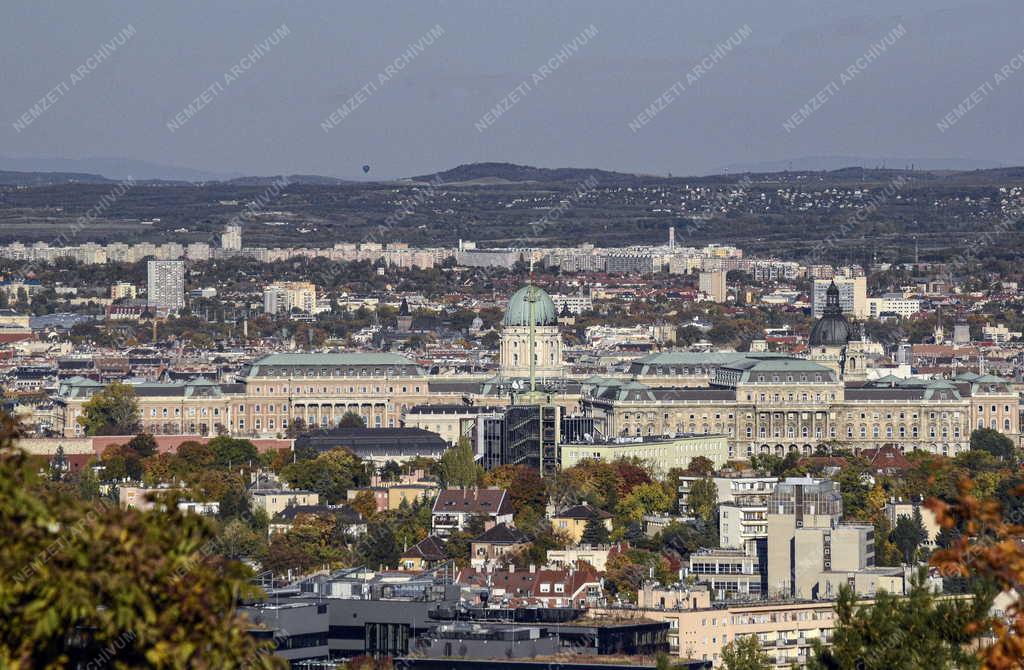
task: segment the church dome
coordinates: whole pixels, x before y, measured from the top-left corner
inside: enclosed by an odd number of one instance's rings
[[[510,298],[503,321],[504,326],[530,326],[530,318],[531,300],[533,303],[534,326],[552,326],[557,325],[557,310],[549,295],[539,287],[531,285],[527,285],[518,290]]]
[[[824,308],[823,315],[813,326],[808,341],[810,347],[831,346],[845,346],[849,341],[851,334],[850,326],[842,311],[839,301],[839,290],[833,281],[826,292],[826,304]]]

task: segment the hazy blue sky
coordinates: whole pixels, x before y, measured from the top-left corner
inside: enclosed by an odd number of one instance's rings
[[[550,167],[573,166],[674,174],[704,173],[724,165],[825,155],[957,158],[1024,164],[1021,115],[1024,101],[1024,67],[978,94],[974,109],[943,133],[935,124],[1024,50],[1024,5],[1018,0],[778,0],[774,2],[606,2],[373,2],[303,1],[47,2],[7,3],[0,26],[0,62],[4,63],[0,115],[0,154],[37,157],[123,157],[226,173],[314,173],[363,179],[361,164],[370,163],[375,177],[410,176],[477,161],[506,161]],[[753,33],[636,133],[627,124],[657,97],[745,24]],[[320,123],[436,24],[445,33],[328,133]],[[289,33],[175,133],[166,127],[173,117],[283,23]],[[13,123],[129,24],[136,33],[19,132]],[[790,133],[782,124],[899,24],[907,33],[841,87],[824,95],[826,102]],[[541,82],[533,84],[532,74],[592,23],[598,33]],[[532,86],[507,113],[481,133],[474,124],[525,79]]]

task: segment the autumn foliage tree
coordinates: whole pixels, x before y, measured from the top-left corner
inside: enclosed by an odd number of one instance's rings
[[[931,562],[946,576],[969,578],[992,585],[1000,591],[1019,593],[1024,579],[1024,524],[1018,508],[1007,510],[999,499],[977,497],[974,482],[965,478],[958,483],[958,496],[950,502],[932,498],[926,504],[936,515],[937,521],[949,540],[946,547],[938,550],[932,555]],[[1014,599],[1006,608],[1004,618],[975,617],[967,626],[967,633],[979,636],[991,630],[995,641],[980,652],[985,670],[1009,670],[1024,667],[1024,614],[1018,600]],[[1024,485],[1017,485],[1010,492],[1015,498],[1024,495]]]
[[[100,502],[84,503],[65,487],[40,480],[24,453],[11,445],[17,429],[9,418],[0,414],[0,531],[4,538],[0,551],[0,668],[51,668],[84,667],[107,649],[117,649],[110,667],[199,668],[282,667],[282,662],[246,631],[249,626],[237,611],[239,600],[260,595],[249,582],[252,573],[238,562],[221,558],[211,522],[197,515],[169,512],[139,512]]]

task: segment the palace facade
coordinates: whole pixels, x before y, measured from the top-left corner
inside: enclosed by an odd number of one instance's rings
[[[143,429],[151,433],[212,435],[222,431],[240,436],[271,437],[284,433],[296,418],[313,427],[334,427],[347,412],[355,412],[371,429],[405,426],[413,407],[481,405],[499,408],[510,404],[513,394],[525,391],[532,347],[535,373],[561,412],[593,419],[596,438],[674,438],[678,436],[726,436],[730,459],[759,454],[813,453],[819,445],[839,443],[858,449],[893,444],[903,451],[922,450],[951,457],[968,448],[974,428],[994,428],[1017,442],[1020,436],[1019,396],[1011,382],[991,375],[961,374],[950,380],[886,377],[868,381],[862,354],[867,343],[851,340],[852,329],[839,310],[837,292],[830,286],[825,313],[811,331],[808,359],[769,353],[723,352],[663,352],[636,359],[612,375],[572,378],[564,372],[556,310],[548,294],[531,284],[512,295],[504,320],[498,375],[490,378],[433,376],[412,359],[389,353],[280,353],[254,360],[231,384],[200,380],[135,385]],[[68,438],[83,435],[77,421],[84,403],[104,386],[87,378],[63,380],[54,399],[51,425]]]
[[[962,374],[950,380],[883,378],[872,381],[844,382],[833,368],[812,361],[771,354],[712,354],[702,361],[700,354],[670,352],[646,357],[638,364],[644,374],[628,381],[608,378],[587,380],[582,392],[583,413],[595,419],[595,427],[609,437],[664,436],[683,434],[724,434],[729,438],[731,457],[740,458],[763,453],[782,455],[793,450],[810,455],[820,443],[841,442],[857,448],[871,448],[893,443],[903,451],[922,450],[951,457],[968,448],[973,428],[994,428],[1017,441],[1019,437],[1019,396],[1008,381],[991,375]],[[690,385],[705,377],[706,385],[684,387],[666,386],[666,369],[678,369]]]

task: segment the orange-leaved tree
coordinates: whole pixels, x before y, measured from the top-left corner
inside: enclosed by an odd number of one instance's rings
[[[1024,527],[1021,523],[1020,508],[1007,510],[999,500],[974,496],[974,483],[966,478],[958,483],[958,495],[950,502],[932,498],[925,504],[934,512],[941,527],[954,535],[947,547],[940,549],[933,554],[931,562],[944,575],[980,580],[1014,596],[1001,618],[995,617],[975,620],[968,624],[968,633],[985,636],[990,630],[994,640],[979,651],[984,668],[992,670],[1018,669],[1024,667],[1024,614],[1017,598],[1024,593]],[[1024,495],[1024,486],[1016,486],[1010,493],[1014,496]]]

